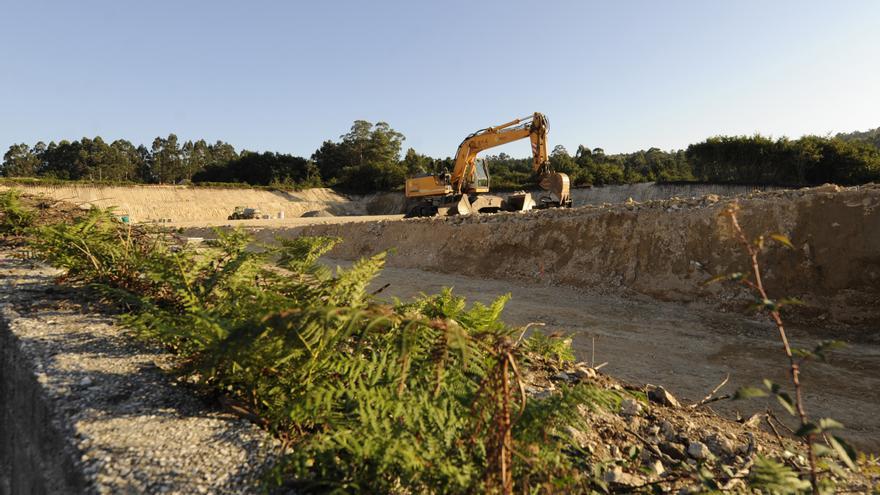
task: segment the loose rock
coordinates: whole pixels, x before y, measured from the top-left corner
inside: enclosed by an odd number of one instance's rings
[[[707,445],[701,442],[692,442],[688,447],[687,451],[688,455],[694,459],[699,460],[704,460],[712,456],[712,453]]]
[[[676,408],[680,407],[680,404],[674,396],[664,388],[661,385],[648,391],[647,395],[649,400],[662,405]]]

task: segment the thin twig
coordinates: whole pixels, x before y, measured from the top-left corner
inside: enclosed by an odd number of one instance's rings
[[[382,292],[386,289],[391,285],[390,283],[386,283],[386,284],[370,293],[371,296],[373,296],[377,295]]]
[[[591,352],[590,367],[593,367],[595,363],[595,335],[591,335]]]
[[[522,331],[519,336],[517,340],[514,344],[515,347],[520,345],[521,342],[525,334],[531,326],[541,326],[541,327],[545,326],[545,323],[539,322],[530,322],[524,326]]]
[[[783,422],[768,408],[767,411],[768,416],[775,421],[779,425],[786,429],[790,434],[794,435],[796,433],[793,429]]]
[[[691,409],[696,408],[706,404],[712,402],[726,398],[730,397],[730,395],[720,397],[713,400],[713,396],[727,383],[730,377],[729,372],[720,384],[718,384],[710,393],[697,403],[690,406]]]
[[[765,416],[765,420],[776,438],[781,448],[785,450],[786,448],[783,442],[783,440],[779,432],[773,424],[771,420],[769,415]]]

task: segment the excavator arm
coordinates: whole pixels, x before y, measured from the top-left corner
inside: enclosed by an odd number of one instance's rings
[[[554,174],[550,167],[547,140],[548,122],[543,114],[537,112],[530,116],[478,131],[465,138],[457,150],[455,163],[450,182],[456,194],[466,193],[474,182],[477,154],[488,149],[528,137],[531,143],[533,160],[533,172],[541,188],[551,192],[554,202],[564,205],[570,203],[568,177],[563,174]],[[484,192],[476,188],[473,192]]]

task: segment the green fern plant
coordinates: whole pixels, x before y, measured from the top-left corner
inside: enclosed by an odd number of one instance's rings
[[[35,218],[35,213],[30,209],[24,206],[21,201],[21,192],[16,189],[12,188],[0,193],[0,235],[23,235],[33,225]]]

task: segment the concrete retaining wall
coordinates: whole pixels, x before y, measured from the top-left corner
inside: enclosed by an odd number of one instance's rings
[[[0,323],[0,495],[18,494],[81,493],[86,492],[87,484],[82,472],[76,465],[75,461],[78,457],[63,431],[59,430],[57,420],[52,413],[51,402],[44,395],[31,361],[21,351],[23,344],[10,330],[4,318]]]
[[[164,351],[139,344],[108,318],[97,315],[76,302],[88,300],[76,291],[64,291],[51,283],[56,271],[11,258],[8,252],[0,251],[0,495],[23,494],[142,493],[260,493],[264,474],[276,463],[280,453],[277,441],[251,423],[217,409],[197,398],[196,392],[164,372],[174,361]]]

